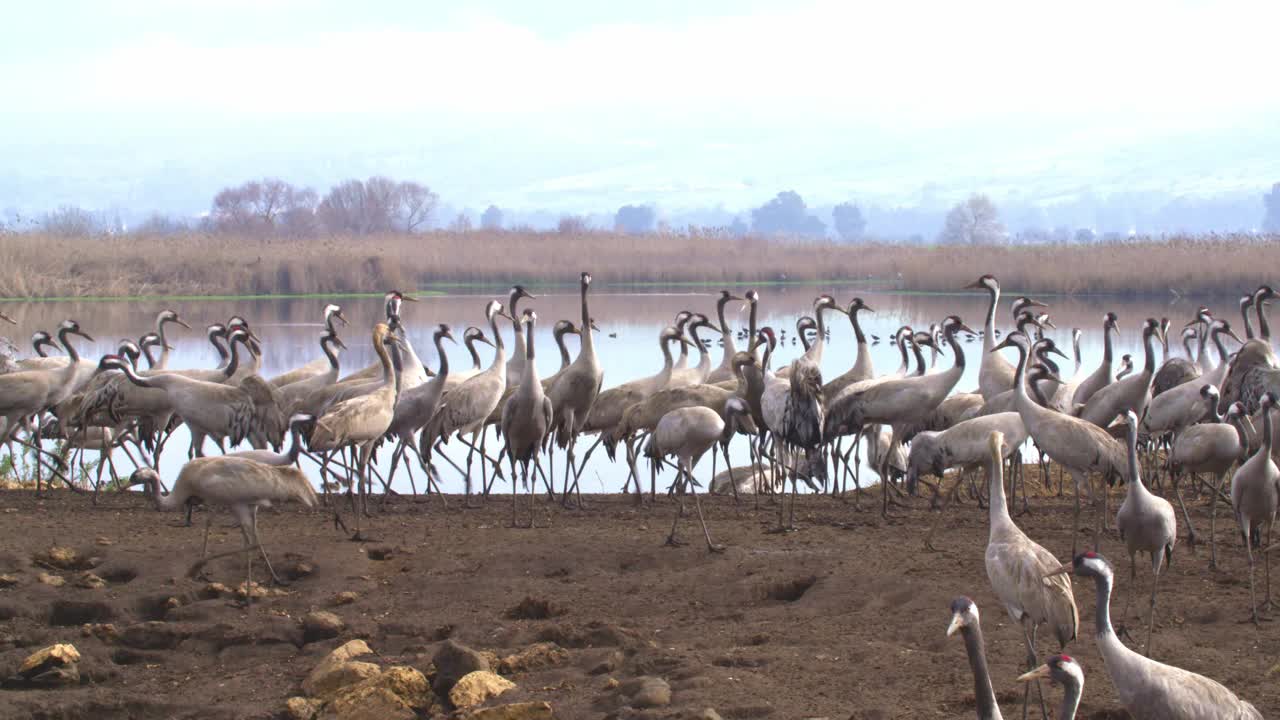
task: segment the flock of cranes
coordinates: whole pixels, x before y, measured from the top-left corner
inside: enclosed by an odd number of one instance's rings
[[[450,464],[465,478],[467,504],[486,499],[498,481],[510,476],[513,526],[520,525],[519,488],[528,491],[527,527],[533,527],[538,482],[553,501],[582,503],[578,481],[596,448],[628,464],[627,492],[644,501],[639,459],[650,460],[649,496],[657,498],[657,471],[671,465],[676,512],[667,541],[675,546],[686,493],[694,500],[708,550],[718,551],[703,515],[694,472],[702,456],[724,457],[731,492],[777,493],[778,531],[792,531],[798,486],[842,495],[852,478],[859,501],[862,444],[880,481],[880,512],[887,516],[932,475],[936,503],[947,471],[957,470],[950,499],[974,469],[986,468],[989,487],[971,489],[991,512],[985,568],[995,594],[1025,635],[1029,681],[1052,677],[1066,687],[1062,717],[1072,717],[1083,693],[1083,670],[1063,654],[1037,667],[1037,629],[1046,624],[1061,649],[1076,639],[1080,622],[1067,572],[1095,579],[1098,590],[1097,642],[1128,711],[1141,718],[1261,717],[1219,684],[1128,651],[1115,636],[1106,609],[1115,574],[1096,549],[1109,520],[1108,485],[1124,482],[1127,493],[1114,518],[1136,583],[1136,557],[1148,553],[1153,571],[1145,654],[1150,654],[1159,579],[1178,542],[1176,502],[1195,543],[1179,484],[1189,475],[1210,497],[1210,567],[1217,565],[1216,516],[1219,503],[1231,507],[1249,563],[1252,620],[1271,607],[1268,550],[1280,493],[1271,414],[1280,393],[1280,364],[1272,347],[1266,307],[1276,294],[1264,285],[1239,303],[1246,339],[1202,306],[1180,332],[1186,357],[1169,355],[1169,320],[1143,322],[1143,362],[1115,358],[1112,342],[1120,321],[1113,312],[1102,317],[1103,359],[1095,370],[1080,367],[1080,330],[1073,330],[1075,373],[1065,380],[1055,356],[1070,359],[1044,332],[1055,327],[1044,303],[1020,296],[1011,303],[1013,330],[999,335],[1000,284],[988,274],[968,287],[990,295],[983,330],[976,333],[954,314],[922,333],[903,327],[892,338],[902,358],[897,372],[877,375],[858,313],[873,312],[859,297],[842,307],[832,295],[820,294],[795,330],[806,352],[784,368],[772,368],[779,332],[758,324],[759,294],[721,292],[714,316],[684,311],[657,336],[661,365],[653,375],[609,386],[592,337],[598,329],[589,308],[590,273],[580,280],[581,318],[554,323],[560,368],[543,378],[535,362],[536,311],[517,305],[537,299],[521,286],[484,306],[488,332],[471,326],[463,335],[471,366],[452,369],[444,342],[456,342],[452,328],[441,323],[431,334],[439,365],[428,370],[408,339],[401,313],[410,296],[394,291],[385,296],[385,318],[368,331],[377,363],[354,370],[342,367],[340,327],[350,323],[336,304],[325,308],[320,358],[273,378],[262,377],[262,342],[242,316],[208,326],[206,334],[222,361],[214,368],[170,369],[166,326],[190,327],[170,309],[158,314],[154,330],[95,361],[80,358],[71,337],[89,338],[72,319],[31,339],[36,353],[0,375],[0,433],[12,454],[15,443],[34,452],[37,490],[45,473],[81,493],[61,457],[43,447],[52,436],[79,450],[100,450],[114,472],[113,449],[124,449],[136,467],[128,484],[145,486],[159,509],[187,511],[199,503],[230,508],[241,528],[248,583],[256,550],[276,577],[257,531],[257,508],[277,502],[327,503],[345,528],[335,491],[347,487],[358,540],[376,479],[388,495],[395,471],[403,465],[416,494],[415,465],[424,473],[426,493],[439,493],[437,458]],[[1019,530],[1010,511],[1029,502],[1020,454],[1027,440],[1071,478],[1074,495],[1071,567]],[[980,717],[999,717],[986,668],[976,605],[965,597],[954,602],[951,632],[962,631],[974,670]],[[832,380],[821,375],[830,312],[848,317],[858,346],[853,365]],[[167,493],[155,468],[176,427],[189,428],[188,460]],[[983,339],[976,391],[956,392],[967,363],[964,343]],[[1077,553],[1083,499],[1094,507],[1094,550]],[[733,468],[727,448],[740,436],[750,451],[750,466]],[[736,333],[726,320],[726,307],[738,303],[749,312],[748,327]],[[319,466],[322,498],[298,467],[303,457]],[[1259,605],[1254,578],[1258,553],[1265,562],[1266,598]],[[441,451],[453,439],[467,446],[461,466]],[[718,365],[700,331],[719,335],[723,351]],[[373,460],[384,447],[392,459],[386,476]],[[476,344],[493,345],[494,359],[484,366]],[[564,341],[569,334],[581,338],[576,357]],[[596,435],[580,460],[577,443]],[[491,435],[502,443],[495,454],[485,445]],[[221,452],[205,457],[208,439]],[[564,472],[554,471],[559,449]],[[785,514],[787,482],[793,496]],[[935,367],[949,353],[950,367]]]

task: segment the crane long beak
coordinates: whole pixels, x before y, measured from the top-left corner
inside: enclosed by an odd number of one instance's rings
[[[966,332],[970,334],[975,334],[977,333],[965,324],[961,323],[958,329],[962,331]]]
[[[1016,682],[1026,682],[1041,679],[1045,679],[1050,677],[1050,670],[1048,664],[1043,664],[1038,667],[1018,677]]]
[[[346,350],[348,348],[345,344],[337,335],[333,335],[333,341],[336,346],[342,350]]]
[[[82,331],[76,331],[75,333],[90,342],[94,342],[94,339],[88,334]]]
[[[349,325],[349,321],[340,309],[333,314],[333,316],[340,320],[343,324],[345,326]]]
[[[962,628],[964,624],[960,614],[956,612],[953,616],[946,632],[947,637],[952,636]]]
[[[0,319],[1,319],[17,326],[17,321],[13,319],[4,313],[0,313]]]
[[[1042,307],[1047,307],[1049,306],[1045,303],[1028,298],[1027,304],[1031,306]]]
[[[743,305],[739,308],[739,313],[743,312],[749,309],[750,305],[750,301],[744,301]]]
[[[190,325],[178,317],[174,317],[173,320],[175,323],[181,326],[186,329],[191,329]]]
[[[485,336],[481,335],[476,337],[475,340],[476,342],[480,342],[490,346],[491,347],[495,347],[493,342]]]
[[[985,289],[985,286],[981,285],[981,281],[975,281],[964,286],[960,289]]]
[[[1227,329],[1224,334],[1233,339],[1238,343],[1242,345],[1246,342],[1238,336],[1233,330]]]
[[[402,294],[400,298],[404,301],[413,302],[419,302],[418,298],[406,294]]]
[[[729,300],[738,300],[743,301],[746,299],[745,298],[738,296],[730,294],[728,297]]]
[[[1069,356],[1055,345],[1049,349],[1049,352],[1056,354],[1066,359],[1070,359],[1070,356]]]

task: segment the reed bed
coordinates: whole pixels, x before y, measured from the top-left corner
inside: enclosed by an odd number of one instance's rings
[[[1049,294],[1177,295],[1225,296],[1275,280],[1272,271],[1280,266],[1278,237],[1234,236],[1143,238],[1104,244],[935,246],[739,238],[697,234],[632,235],[600,233],[474,232],[268,240],[195,232],[170,236],[116,235],[86,238],[30,233],[0,235],[0,296],[16,298],[171,295],[246,295],[379,292],[391,287],[418,289],[454,285],[498,285],[517,281],[546,284],[574,282],[580,269],[589,268],[603,285],[847,282],[905,291],[952,292],[987,271],[998,276],[1006,288]]]

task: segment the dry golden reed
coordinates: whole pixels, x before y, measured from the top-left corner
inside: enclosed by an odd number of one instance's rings
[[[916,291],[953,291],[986,272],[999,276],[1005,288],[1042,293],[1142,295],[1224,295],[1278,280],[1271,272],[1280,266],[1280,242],[1248,236],[1219,236],[1140,239],[1104,244],[936,246],[731,238],[713,234],[667,234],[638,236],[599,232],[577,234],[489,231],[263,240],[197,232],[161,237],[121,235],[74,239],[34,233],[0,235],[0,297],[289,294],[379,292],[392,287],[421,289],[444,284],[573,283],[581,269],[589,269],[602,284],[665,283],[865,282],[883,288]]]

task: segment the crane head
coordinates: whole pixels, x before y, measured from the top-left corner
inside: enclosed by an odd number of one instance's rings
[[[995,276],[988,274],[984,274],[975,281],[963,287],[962,289],[976,289],[999,290],[999,284]]]
[[[875,312],[870,306],[866,305],[861,297],[854,297],[846,309],[846,314],[852,317],[856,312],[864,310],[870,312]]]
[[[159,326],[171,322],[177,324],[186,329],[190,329],[190,326],[180,318],[177,312],[171,309],[165,309],[160,312],[157,318],[157,325]]]
[[[951,621],[946,632],[947,636],[951,636],[958,632],[973,627],[979,627],[980,617],[976,604],[969,598],[964,595],[953,600],[950,606],[952,614]]]
[[[1046,659],[1045,663],[1017,678],[1017,682],[1027,682],[1042,679],[1048,679],[1060,685],[1073,685],[1077,687],[1083,687],[1084,677],[1083,669],[1075,659],[1065,654],[1059,654]]]

